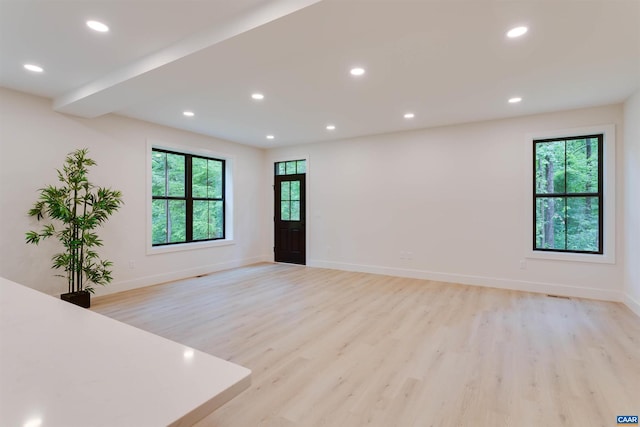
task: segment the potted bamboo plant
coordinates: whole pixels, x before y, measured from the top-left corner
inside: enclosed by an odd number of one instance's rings
[[[26,242],[38,245],[41,240],[51,237],[56,238],[64,248],[63,252],[55,254],[52,259],[52,269],[63,270],[65,274],[56,274],[67,279],[68,292],[61,295],[62,299],[86,308],[90,307],[90,293],[94,292],[92,285],[106,285],[112,281],[111,270],[112,262],[100,259],[95,249],[103,244],[94,229],[100,226],[114,213],[119,209],[123,202],[121,192],[102,187],[95,187],[88,179],[88,168],[97,164],[87,156],[88,149],[79,149],[67,155],[62,171],[57,169],[59,186],[50,185],[39,190],[39,197],[28,214],[38,220],[49,220],[40,231],[27,231]]]

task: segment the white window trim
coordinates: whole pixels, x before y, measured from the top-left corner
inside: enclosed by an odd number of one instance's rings
[[[615,264],[615,255],[616,225],[615,221],[616,213],[616,203],[615,199],[616,191],[615,178],[616,170],[615,166],[616,150],[615,124],[593,126],[551,131],[529,134],[527,138],[527,143],[529,156],[528,179],[527,218],[529,219],[526,227],[528,235],[525,241],[529,243],[526,252],[526,258],[552,260]],[[603,254],[586,254],[534,251],[534,238],[531,232],[534,218],[532,204],[533,196],[533,140],[572,137],[591,134],[603,134],[603,220]]]
[[[146,211],[146,254],[149,255],[192,250],[231,245],[235,244],[234,239],[234,223],[233,219],[234,205],[233,192],[234,180],[234,157],[230,155],[205,149],[186,146],[147,139],[146,144]],[[151,158],[153,148],[163,149],[182,153],[215,158],[225,160],[225,239],[200,242],[182,243],[159,246],[153,247],[152,242],[152,163]]]

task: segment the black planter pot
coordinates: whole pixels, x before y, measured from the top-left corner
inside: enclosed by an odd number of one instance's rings
[[[61,299],[84,308],[90,308],[90,292],[84,290],[70,293],[61,294]]]

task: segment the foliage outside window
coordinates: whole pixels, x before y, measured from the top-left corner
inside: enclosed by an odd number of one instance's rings
[[[603,134],[554,139],[534,140],[534,251],[544,251],[603,254]]]
[[[279,184],[281,184],[280,219],[283,221],[300,221],[301,216],[300,211],[301,200],[300,195],[300,181],[284,181]]]
[[[153,246],[223,239],[225,238],[225,164],[224,160],[153,148],[152,153],[152,242]]]

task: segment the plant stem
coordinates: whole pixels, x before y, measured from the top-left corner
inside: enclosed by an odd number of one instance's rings
[[[85,226],[83,226],[81,233],[80,246],[79,273],[78,277],[79,283],[79,290],[83,290],[83,274],[84,254],[85,232]],[[88,186],[86,183],[84,189],[85,191],[83,201],[83,221],[86,220],[88,191]]]
[[[73,241],[74,241],[72,254],[73,277],[74,275],[73,284],[73,289],[72,293],[76,291],[76,287],[79,283],[78,264],[78,249],[77,245],[78,237],[77,207],[78,200],[77,195],[78,191],[77,182],[77,178],[76,176],[73,183],[72,181],[74,194],[73,195],[73,220],[72,224],[73,230]]]

